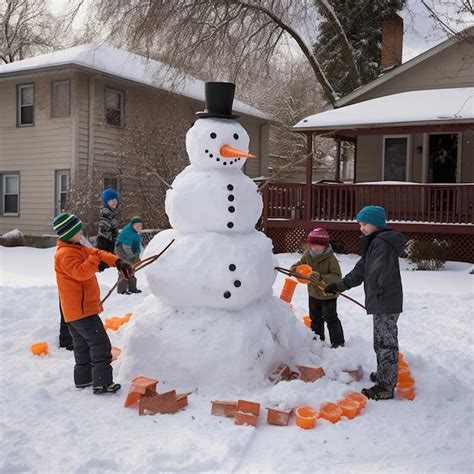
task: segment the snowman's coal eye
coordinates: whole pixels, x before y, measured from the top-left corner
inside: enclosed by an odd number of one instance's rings
[[[210,135],[211,138],[214,139],[217,137],[216,133],[212,132]]]
[[[238,140],[239,139],[239,135],[236,133],[235,132],[233,136],[235,140]]]

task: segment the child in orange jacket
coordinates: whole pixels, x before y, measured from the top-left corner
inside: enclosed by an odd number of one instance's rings
[[[101,261],[110,266],[114,266],[126,276],[131,274],[132,270],[129,264],[121,260],[113,254],[101,250],[81,245],[83,223],[75,214],[62,213],[53,220],[53,226],[58,235],[57,249],[54,259],[54,264],[61,307],[66,324],[73,339],[73,347],[75,359],[74,380],[77,388],[84,388],[93,385],[94,394],[113,393],[120,389],[120,385],[113,383],[111,361],[111,344],[101,320],[98,315],[103,309],[100,303],[100,292],[97,280],[95,276]]]

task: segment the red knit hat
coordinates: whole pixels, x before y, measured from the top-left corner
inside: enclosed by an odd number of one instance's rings
[[[307,238],[307,243],[311,245],[311,244],[316,245],[323,245],[327,246],[329,243],[329,235],[325,228],[314,228],[309,234]]]

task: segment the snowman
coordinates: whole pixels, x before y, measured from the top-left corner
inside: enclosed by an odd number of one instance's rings
[[[198,119],[187,133],[186,146],[190,164],[175,179],[167,193],[165,207],[172,229],[161,232],[148,244],[145,256],[156,254],[175,238],[174,243],[155,264],[148,267],[146,275],[152,294],[135,312],[136,316],[126,333],[120,367],[126,377],[144,374],[172,384],[201,387],[240,386],[263,382],[276,364],[290,362],[306,337],[288,306],[272,294],[277,262],[272,252],[272,241],[255,229],[255,225],[262,211],[262,199],[254,182],[240,170],[247,160],[255,157],[248,152],[249,136],[232,112],[235,84],[214,82],[205,84],[206,110],[198,113]]]

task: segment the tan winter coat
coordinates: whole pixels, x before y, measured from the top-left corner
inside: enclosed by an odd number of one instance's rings
[[[293,265],[292,269],[301,264],[307,264],[311,266],[313,270],[319,272],[323,281],[327,284],[332,282],[336,282],[340,280],[342,276],[341,270],[338,262],[335,256],[331,246],[328,246],[321,256],[314,257],[311,255],[309,250],[306,250],[300,260]],[[308,286],[308,292],[311,297],[320,300],[330,300],[338,297],[334,295],[326,295],[314,285],[310,284]]]

